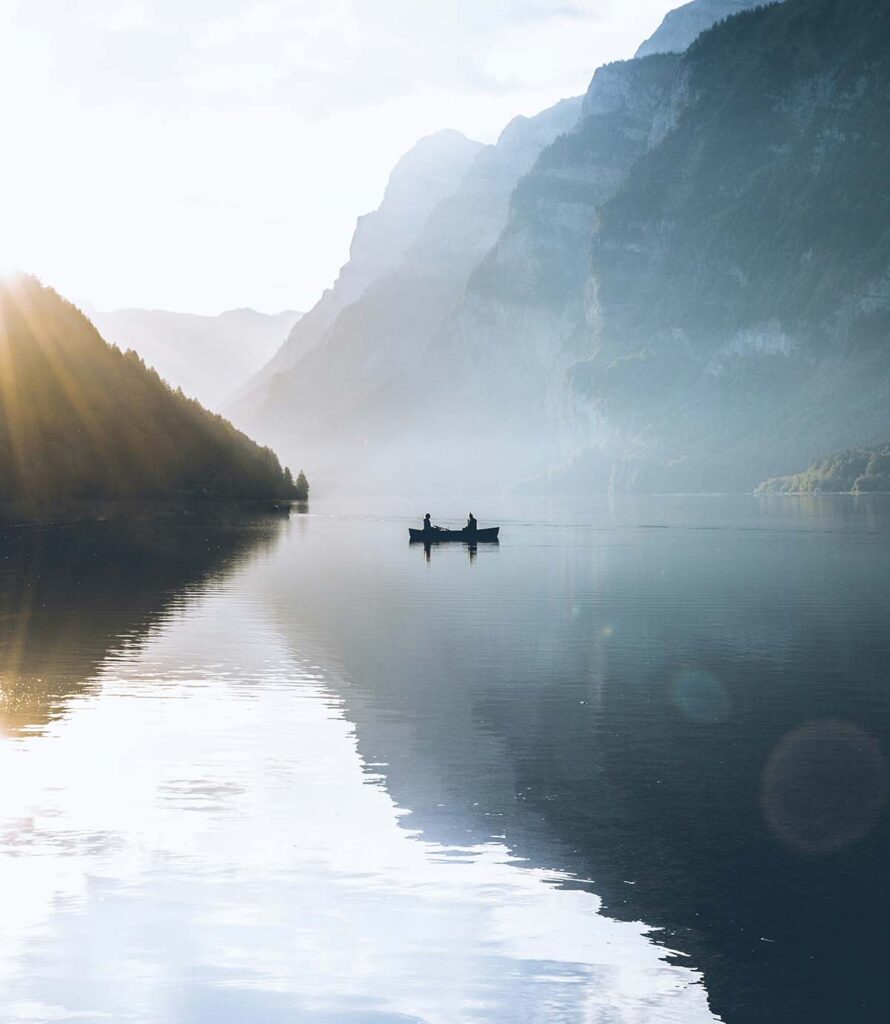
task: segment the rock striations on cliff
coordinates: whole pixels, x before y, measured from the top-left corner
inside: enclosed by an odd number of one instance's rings
[[[293,328],[280,348],[266,365],[239,389],[226,409],[240,422],[260,422],[261,428],[265,417],[259,412],[268,398],[270,385],[275,375],[290,371],[303,355],[318,346],[340,313],[361,297],[370,285],[398,267],[437,205],[456,190],[468,168],[483,147],[456,131],[445,130],[422,139],[398,161],[390,176],[380,206],[374,211],[359,218],[351,242],[348,262],[341,268],[338,278],[313,307]]]
[[[231,409],[235,420],[285,451],[297,447],[315,465],[334,467],[332,475],[355,481],[355,474],[374,462],[365,458],[367,442],[383,426],[394,428],[399,443],[404,429],[413,434],[419,429],[398,397],[388,400],[390,382],[408,380],[408,396],[424,394],[414,379],[430,343],[461,298],[468,276],[496,241],[506,221],[512,190],[547,145],[576,124],[581,107],[581,98],[564,100],[533,118],[518,117],[507,126],[495,144],[480,148],[457,187],[422,218],[418,210],[415,239],[406,247],[399,265],[379,274],[348,302],[337,299],[340,307],[315,342],[290,366],[284,361],[285,349],[272,364],[259,402],[249,408],[242,402]],[[315,310],[296,327],[286,349],[303,333]],[[324,309],[326,318],[332,309],[329,301]],[[356,438],[362,444],[357,458]]]
[[[451,382],[444,395],[472,396],[456,404],[473,428],[449,474],[459,472],[458,464],[518,479],[539,474],[543,489],[647,491],[752,490],[759,481],[805,463],[822,451],[876,441],[890,434],[890,356],[886,344],[890,315],[890,199],[885,188],[890,156],[884,118],[890,85],[890,8],[876,0],[790,0],[741,13],[708,30],[679,58],[658,55],[603,69],[594,80],[584,108],[611,120],[602,133],[580,128],[543,152],[531,174],[516,189],[507,230],[468,284],[466,297],[441,344],[468,359],[462,379]],[[633,151],[623,165],[602,160],[622,139]]]
[[[462,299],[428,353],[425,377],[437,383],[437,430],[448,431],[454,403],[464,410],[465,433],[454,424],[450,457],[469,468],[482,439],[499,447],[501,468],[515,479],[559,457],[567,394],[564,384],[569,367],[593,353],[589,319],[598,299],[590,278],[589,249],[599,207],[616,193],[636,160],[646,151],[652,122],[676,71],[677,58],[668,54],[607,65],[597,71],[583,100],[578,125],[547,147],[513,192],[507,224],[493,247],[470,275]],[[491,472],[479,463],[479,480]]]
[[[623,490],[750,490],[762,479],[786,472],[824,451],[879,440],[890,434],[890,349],[890,201],[885,185],[890,166],[885,114],[890,88],[890,8],[877,0],[788,0],[783,4],[739,15],[705,34],[681,60],[669,102],[670,122],[650,151],[637,162],[617,195],[600,209],[591,245],[591,271],[598,297],[593,327],[597,352],[572,373],[573,391],[594,407],[609,431],[591,451],[586,486],[610,485]]]
[[[307,448],[326,472],[373,487],[504,486],[532,477],[547,490],[750,490],[760,481],[804,465],[821,452],[872,443],[890,435],[890,364],[886,341],[890,320],[890,201],[885,185],[890,164],[885,118],[890,89],[890,8],[879,0],[796,0],[735,12],[717,0],[698,0],[670,17],[637,58],[600,68],[584,98],[509,127],[496,147],[481,149],[452,193],[441,197],[390,266],[335,312],[309,350],[270,367],[265,391],[246,424],[288,452]],[[671,52],[705,29],[683,53]]]

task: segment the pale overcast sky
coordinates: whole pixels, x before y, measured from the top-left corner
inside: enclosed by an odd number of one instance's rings
[[[104,308],[133,305],[212,313],[244,304],[268,311],[310,307],[345,259],[356,216],[378,205],[390,167],[417,138],[448,126],[487,142],[517,113],[534,113],[560,98],[583,92],[596,66],[629,55],[679,0],[143,0],[0,0],[0,118],[4,144],[0,170],[0,266],[29,269],[72,298]]]

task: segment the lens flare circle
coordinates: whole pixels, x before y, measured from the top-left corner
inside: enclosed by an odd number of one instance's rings
[[[687,669],[675,674],[671,681],[671,697],[676,708],[689,720],[703,724],[717,724],[727,720],[731,712],[731,700],[726,688],[717,676],[710,672],[702,669]]]
[[[762,775],[761,804],[766,821],[776,836],[789,846],[808,854],[828,854],[863,839],[878,821],[887,801],[887,766],[878,741],[854,723],[840,720],[818,720],[793,729],[779,741],[767,761]]]

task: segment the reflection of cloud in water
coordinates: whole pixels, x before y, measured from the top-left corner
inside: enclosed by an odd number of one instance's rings
[[[609,1021],[711,1020],[697,972],[665,961],[640,924],[614,922],[598,913],[598,898],[578,888],[559,888],[563,875],[524,867],[497,841],[460,850],[424,842],[357,755],[355,731],[316,673],[296,665],[258,611],[243,580],[250,574],[219,589],[159,630],[143,649],[125,652],[97,678],[102,690],[72,702],[65,718],[50,724],[46,733],[0,744],[0,772],[20,782],[0,795],[3,925],[0,948],[0,1016],[50,1020],[72,1014],[139,1020],[312,1021]],[[213,814],[193,814],[185,805],[190,799]]]

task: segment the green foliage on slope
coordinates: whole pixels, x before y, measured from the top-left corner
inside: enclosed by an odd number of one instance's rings
[[[890,492],[890,442],[880,445],[850,449],[817,460],[803,473],[769,479],[758,487],[757,493],[779,493],[796,494]]]
[[[158,498],[178,496],[248,500],[297,497],[297,489],[271,449],[260,447],[222,418],[171,388],[133,352],[124,353],[106,343],[81,311],[32,278],[20,276],[0,283],[0,501],[44,502],[65,499],[89,500]]]

